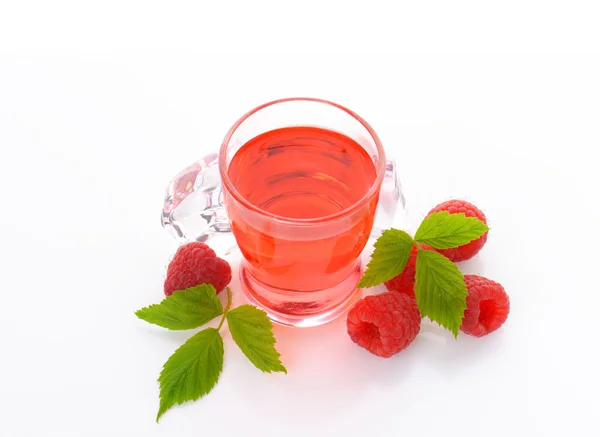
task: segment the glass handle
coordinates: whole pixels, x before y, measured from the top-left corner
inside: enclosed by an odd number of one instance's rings
[[[375,220],[371,236],[378,237],[382,231],[393,226],[402,228],[406,227],[406,202],[399,179],[395,162],[389,159],[386,163],[384,179],[380,191],[379,201],[376,212]]]
[[[218,168],[218,154],[212,153],[189,166],[177,174],[167,186],[161,218],[162,226],[166,229],[181,243],[196,241],[207,242],[217,236],[228,236],[232,239],[231,229],[224,203],[221,180]],[[406,204],[397,173],[394,161],[387,161],[373,228],[371,236],[376,237],[384,230],[396,224],[398,218],[403,220]],[[399,223],[400,227],[405,227],[406,223]]]
[[[219,234],[231,235],[231,230],[224,204],[222,186],[218,166],[218,154],[214,153],[208,155],[179,172],[167,186],[161,218],[163,227],[169,231],[181,243],[196,241],[206,242]]]

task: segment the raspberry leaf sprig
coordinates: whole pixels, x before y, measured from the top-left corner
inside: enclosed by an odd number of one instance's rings
[[[232,294],[227,286],[227,304],[224,310],[216,295],[215,288],[209,284],[201,284],[184,290],[176,291],[161,302],[136,311],[136,315],[141,319],[153,324],[172,330],[182,330],[196,328],[222,315],[218,328],[210,327],[196,333],[174,352],[164,365],[158,380],[160,384],[160,404],[156,421],[173,406],[188,401],[194,401],[210,392],[216,384],[223,369],[224,355],[224,344],[220,331],[226,319],[233,339],[245,355],[256,367],[264,372],[288,372],[280,360],[280,355],[275,348],[275,339],[272,332],[272,324],[264,311],[250,305],[243,305],[231,310]]]
[[[445,249],[459,247],[479,238],[490,229],[487,225],[475,217],[468,217],[463,213],[451,214],[445,210],[431,214],[423,220],[413,237],[404,231],[392,228],[384,231],[374,244],[375,249],[365,272],[358,285],[362,288],[376,286],[400,274],[407,265],[413,245],[418,250],[416,263],[415,286],[415,297],[422,316],[426,316],[452,332],[457,337],[466,306],[467,291],[462,273],[452,262],[442,255],[432,250],[425,250],[422,245],[437,249]]]

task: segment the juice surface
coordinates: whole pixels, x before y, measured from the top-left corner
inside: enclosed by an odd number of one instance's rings
[[[360,145],[345,135],[321,128],[300,126],[277,129],[258,136],[246,143],[236,154],[231,161],[228,173],[235,187],[248,201],[262,209],[273,214],[290,218],[315,218],[327,216],[343,210],[352,205],[365,195],[375,180],[376,174],[372,159]]]

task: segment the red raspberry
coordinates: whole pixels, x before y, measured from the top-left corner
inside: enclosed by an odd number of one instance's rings
[[[223,259],[216,257],[215,251],[205,244],[200,242],[193,242],[179,247],[168,267],[166,279],[164,285],[164,293],[169,297],[175,290],[181,290],[201,284],[205,283],[209,283],[213,285],[218,293],[224,289],[231,280],[232,275],[230,265]]]
[[[445,249],[433,249],[445,256],[453,262],[458,262],[468,260],[477,254],[483,247],[487,239],[487,231],[481,237],[468,243],[468,244],[455,248]],[[449,200],[438,205],[430,211],[428,215],[432,214],[433,212],[448,211],[450,214],[463,213],[468,217],[475,217],[487,224],[487,220],[483,212],[469,202],[462,200]]]
[[[414,287],[415,283],[416,261],[418,251],[416,247],[413,245],[409,259],[405,268],[399,275],[384,283],[387,289],[390,291],[400,292],[408,295],[413,298],[415,298]]]
[[[406,348],[415,338],[420,330],[421,316],[415,300],[402,293],[387,292],[379,295],[368,296],[358,301],[350,311],[347,320],[347,329],[352,341],[374,354],[384,358],[388,358]]]
[[[486,278],[475,275],[465,275],[464,278],[468,293],[467,300],[467,305],[460,329],[467,334],[479,337],[486,335],[500,328],[507,319],[510,309],[510,305],[509,298],[504,289],[500,284]]]

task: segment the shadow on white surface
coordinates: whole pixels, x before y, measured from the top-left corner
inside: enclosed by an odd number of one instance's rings
[[[417,352],[422,359],[427,361],[429,366],[449,377],[463,372],[470,367],[480,366],[480,361],[489,353],[502,347],[504,342],[502,328],[483,339],[479,339],[460,332],[458,338],[454,339],[453,335],[439,326],[434,322],[424,319],[421,326],[421,330],[417,338],[411,347],[418,350]]]
[[[367,392],[382,390],[391,385],[401,385],[404,379],[408,377],[415,362],[416,355],[409,351],[392,359],[386,360],[374,356],[352,343],[346,333],[345,317],[343,316],[331,323],[313,328],[301,329],[278,326],[274,329],[277,340],[277,347],[288,370],[288,374],[267,389],[277,399],[286,399],[281,402],[269,402],[270,407],[269,411],[264,411],[264,404],[252,402],[258,391],[264,390],[263,382],[257,379],[247,382],[240,389],[240,396],[246,397],[249,408],[256,408],[255,415],[265,415],[265,419],[275,420],[284,424],[298,419],[300,413],[306,420],[308,425],[312,422],[323,423],[338,415],[346,415],[356,404],[356,398]]]
[[[301,417],[303,421],[295,426],[306,427],[331,422],[335,419],[351,420],[357,407],[356,399],[377,398],[379,393],[392,390],[397,393],[410,392],[410,386],[423,373],[417,368],[426,367],[442,379],[451,379],[467,372],[469,368],[481,365],[481,361],[488,353],[502,346],[503,339],[501,330],[484,341],[462,334],[456,341],[451,333],[424,318],[418,338],[405,350],[393,357],[384,359],[373,355],[353,343],[346,332],[346,314],[328,324],[311,328],[294,328],[276,325],[274,331],[277,341],[276,346],[288,371],[287,375],[255,374],[250,378],[238,382],[237,389],[238,402],[271,427],[284,429]],[[226,339],[230,355],[241,355],[230,339]],[[399,405],[404,404],[408,399],[398,399]],[[374,287],[368,294],[381,292]]]
[[[461,262],[457,264],[459,268],[463,274],[472,274],[483,275],[485,267],[484,263],[480,255],[476,255],[476,256],[469,260]]]

